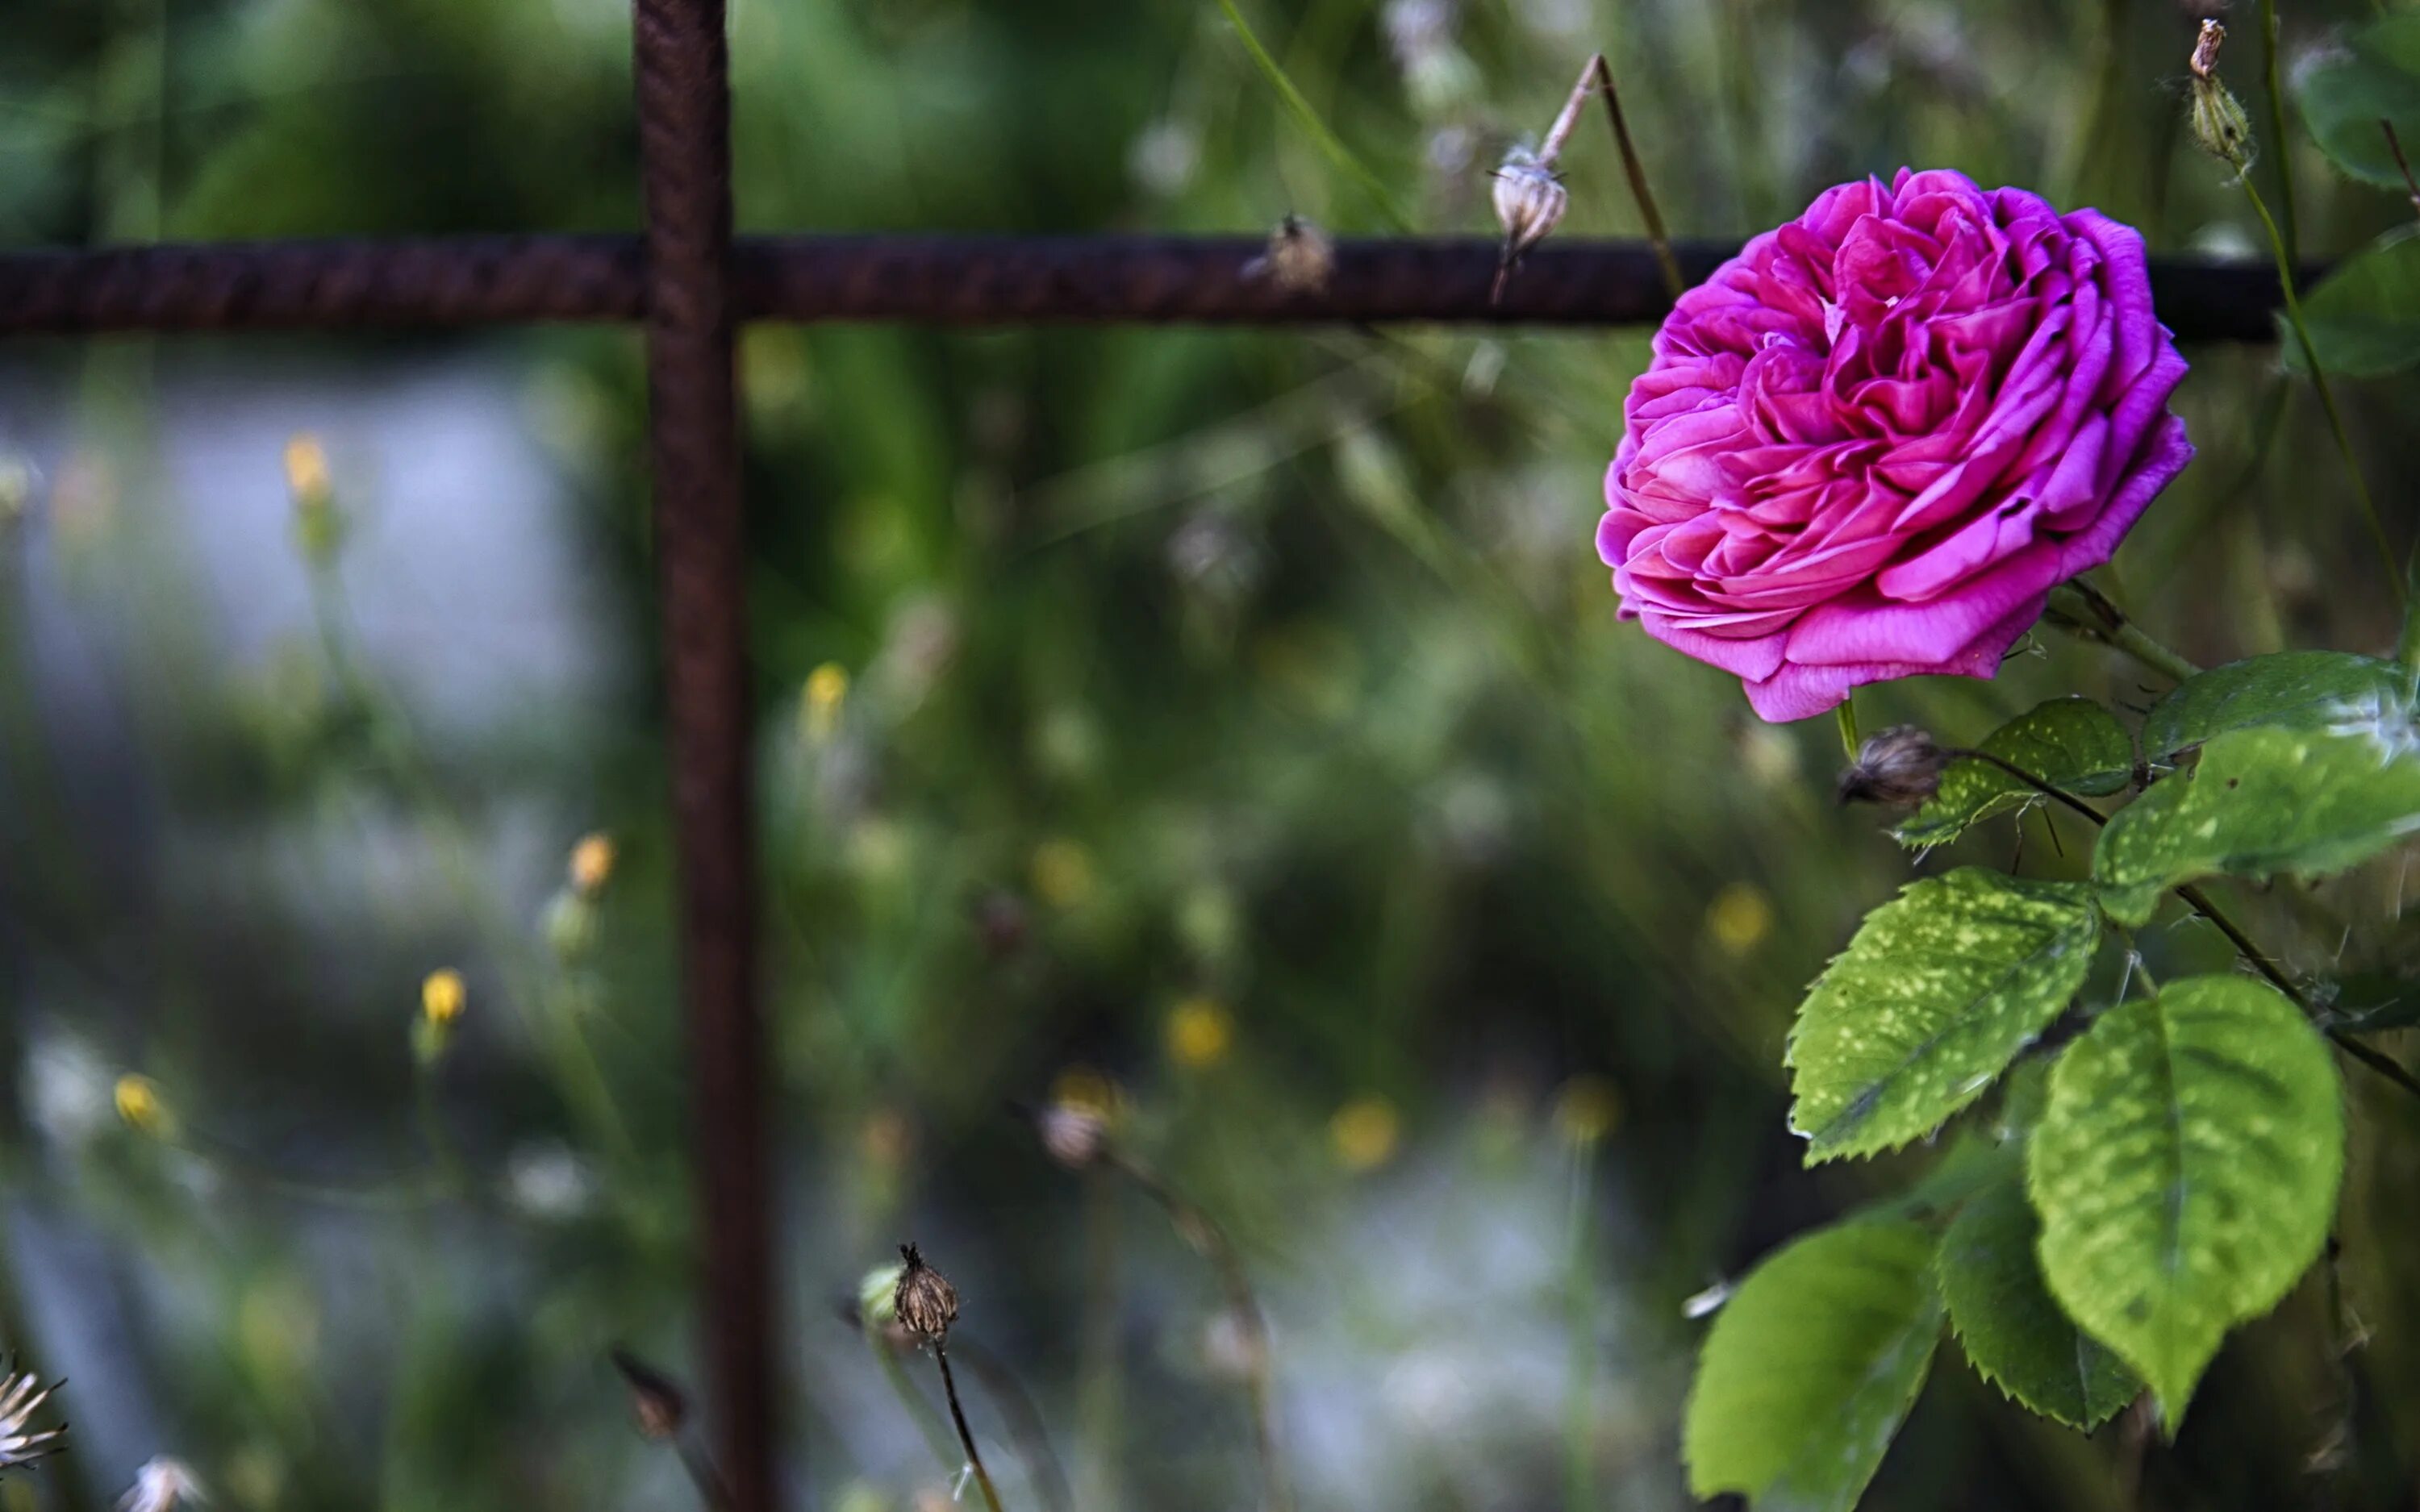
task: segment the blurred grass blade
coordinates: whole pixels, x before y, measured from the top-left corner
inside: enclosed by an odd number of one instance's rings
[[[1257,69],[1300,125],[1335,167],[1356,180],[1395,229],[1406,232],[1416,229],[1412,221],[1403,212],[1385,185],[1326,125],[1270,54],[1232,0],[1217,0],[1220,9],[1238,35]]]

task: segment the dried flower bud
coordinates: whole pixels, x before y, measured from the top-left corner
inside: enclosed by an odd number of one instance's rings
[[[2227,29],[2216,19],[2203,19],[2189,63],[2190,78],[2189,127],[2195,141],[2204,151],[2242,172],[2249,166],[2252,137],[2250,122],[2242,105],[2217,75],[2217,58]]]
[[[660,1443],[677,1438],[688,1419],[688,1397],[675,1380],[618,1347],[609,1350],[609,1357],[630,1389],[635,1425],[643,1437]]]
[[[1551,233],[1566,212],[1570,196],[1552,168],[1528,147],[1514,146],[1494,175],[1493,204],[1505,236],[1496,288],[1499,294],[1505,278],[1530,249]]]
[[[1326,234],[1307,220],[1288,213],[1271,233],[1264,255],[1249,262],[1242,270],[1245,278],[1265,278],[1287,293],[1318,293],[1326,291],[1334,271],[1334,246]]]
[[[1927,732],[1917,726],[1906,725],[1888,728],[1866,739],[1860,746],[1855,760],[1840,776],[1836,793],[1839,803],[1867,802],[1903,807],[1920,804],[1934,796],[1948,757]]]
[[[1082,1170],[1098,1159],[1106,1147],[1107,1121],[1097,1110],[1077,1103],[1055,1103],[1033,1115],[1036,1131],[1047,1152],[1054,1160],[1071,1170]]]
[[[941,1274],[924,1263],[915,1244],[901,1245],[904,1263],[893,1292],[892,1304],[897,1322],[916,1344],[938,1344],[944,1339],[959,1310],[956,1291]]]

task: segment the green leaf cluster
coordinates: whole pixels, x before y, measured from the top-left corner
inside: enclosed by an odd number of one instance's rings
[[[2139,743],[2109,711],[2078,699],[2044,703],[1992,733],[1980,748],[2076,797],[2109,797],[2146,785],[2102,827],[2086,881],[2023,880],[1974,866],[1918,881],[1876,909],[1809,989],[1789,1043],[1793,1128],[1807,1138],[1808,1163],[1884,1152],[1935,1134],[1998,1084],[2004,1088],[1989,1134],[1966,1134],[1913,1192],[1789,1244],[1750,1273],[1709,1335],[1689,1406],[1685,1447],[1696,1491],[1745,1493],[1758,1508],[1853,1507],[1917,1394],[1945,1325],[1978,1373],[2023,1407],[2081,1430],[2103,1424],[2148,1387],[2172,1433],[2227,1331],[2273,1308],[2319,1255],[2334,1219],[2347,1138],[2342,1093],[2325,1037],[2294,997],[2244,973],[2184,978],[2117,1002],[2084,1000],[2091,963],[2110,933],[2148,923],[2170,892],[2207,877],[2318,876],[2373,857],[2420,827],[2420,748],[2405,666],[2335,653],[2299,653],[2245,661],[2192,677],[2148,713]],[[1994,765],[1954,763],[1936,797],[1897,832],[1911,844],[1934,845],[2040,793]],[[2059,1050],[2038,1052],[2064,1018],[2072,1027]]]

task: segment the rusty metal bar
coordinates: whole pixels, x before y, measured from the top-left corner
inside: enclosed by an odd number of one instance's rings
[[[1323,294],[1289,294],[1249,270],[1263,245],[1254,238],[859,237],[742,238],[733,249],[731,311],[737,320],[882,321],[952,325],[1138,322],[1287,326],[1366,322],[1604,326],[1650,325],[1669,308],[1651,250],[1639,243],[1572,240],[1533,251],[1497,305],[1488,302],[1496,243],[1473,237],[1344,239],[1337,244],[1335,275]],[[0,335],[116,331],[488,325],[529,321],[629,321],[645,310],[644,262],[638,237],[589,236],[161,247],[98,252],[0,254]],[[2182,341],[2272,341],[2278,283],[2267,265],[2154,257],[2151,271],[2160,315]],[[1699,280],[1732,248],[1695,242],[1680,248],[1684,272]]]
[[[736,1512],[770,1512],[777,1501],[773,1363],[779,1357],[763,1026],[757,995],[752,735],[744,586],[746,551],[729,280],[732,218],[728,63],[723,0],[635,0],[634,70],[645,221],[644,280],[656,553],[660,596],[676,858],[678,932],[703,1257],[704,1347],[712,1450]]]

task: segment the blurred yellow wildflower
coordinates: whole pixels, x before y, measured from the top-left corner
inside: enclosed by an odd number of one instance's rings
[[[1730,955],[1739,956],[1750,952],[1767,937],[1774,923],[1774,911],[1769,898],[1761,889],[1746,882],[1735,882],[1720,889],[1709,906],[1706,920],[1708,932],[1718,947]]]
[[[569,856],[568,873],[571,887],[582,897],[592,898],[600,892],[610,880],[616,857],[615,846],[609,836],[599,832],[586,835],[575,844]]]
[[[1094,891],[1094,878],[1091,855],[1082,845],[1069,839],[1046,840],[1034,849],[1031,865],[1033,888],[1046,903],[1057,908],[1072,908],[1083,903]]]
[[[1125,1095],[1116,1083],[1094,1066],[1078,1063],[1064,1068],[1052,1082],[1050,1103],[1055,1106],[1088,1115],[1109,1125],[1116,1122],[1125,1109]]]
[[[335,508],[332,478],[327,455],[318,439],[308,433],[298,433],[287,440],[284,452],[285,475],[294,506],[294,530],[300,547],[307,560],[322,565],[332,562],[341,542],[343,524]]]
[[[1559,1091],[1552,1115],[1559,1135],[1575,1146],[1592,1146],[1609,1134],[1619,1121],[1621,1108],[1618,1093],[1608,1079],[1589,1073],[1570,1078]]]
[[[826,662],[814,669],[806,679],[801,692],[800,714],[802,730],[810,743],[820,744],[829,740],[836,731],[850,685],[850,674],[838,662]]]
[[[1179,1066],[1191,1071],[1206,1071],[1223,1062],[1232,1048],[1234,1033],[1233,1016],[1224,1005],[1209,996],[1195,996],[1179,1003],[1168,1015],[1165,1036],[1170,1056]]]
[[[165,1138],[172,1133],[174,1125],[158,1083],[141,1074],[129,1073],[120,1076],[115,1085],[113,1098],[117,1114],[126,1125],[137,1132],[154,1137]]]
[[[422,984],[421,997],[423,1015],[429,1023],[440,1026],[450,1026],[461,1015],[466,1004],[466,992],[463,980],[458,971],[449,967],[430,972]]]
[[[1381,1097],[1366,1096],[1348,1101],[1331,1119],[1329,1128],[1330,1143],[1340,1163],[1349,1171],[1359,1173],[1376,1169],[1392,1158],[1400,1138],[1399,1118],[1391,1103]]]
[[[327,503],[334,493],[327,455],[320,440],[312,433],[301,432],[290,437],[284,447],[284,467],[288,489],[298,506],[316,507]]]

